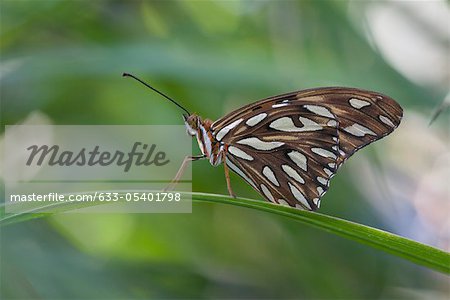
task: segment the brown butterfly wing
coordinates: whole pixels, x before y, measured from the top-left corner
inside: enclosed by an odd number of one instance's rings
[[[359,149],[393,131],[401,121],[402,109],[394,100],[378,93],[346,88],[321,88],[290,93],[262,100],[238,109],[212,124],[211,129],[214,137],[227,147],[227,165],[246,180],[268,200],[279,203],[286,202],[290,205],[313,210],[317,208],[321,197],[328,188],[330,178],[334,175],[339,165]],[[299,175],[305,183],[294,179]]]
[[[333,118],[318,116],[301,107],[293,105],[286,109],[275,108],[267,122],[261,122],[253,126],[243,125],[247,128],[236,135],[236,139],[228,145],[225,164],[248,182],[269,201],[280,204],[287,204],[291,206],[309,210],[314,210],[318,208],[320,199],[328,189],[330,179],[336,171],[339,156],[338,145],[338,122]],[[277,122],[277,120],[292,120],[292,122]],[[296,132],[282,130],[297,130]]]
[[[391,98],[379,93],[356,89],[342,88],[327,88],[307,91],[297,93],[298,101],[313,102],[319,104],[324,104],[336,117],[339,122],[339,135],[341,155],[339,164],[363,147],[391,133],[401,122],[403,111],[399,104]]]

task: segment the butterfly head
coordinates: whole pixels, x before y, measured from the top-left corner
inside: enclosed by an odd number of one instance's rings
[[[183,117],[188,135],[193,136],[194,136],[197,134],[199,127],[200,122],[201,124],[201,119],[198,115],[194,114],[189,115],[185,114],[183,114]]]

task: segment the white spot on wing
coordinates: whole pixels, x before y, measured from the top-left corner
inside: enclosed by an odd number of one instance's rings
[[[293,122],[291,118],[287,117],[283,117],[272,121],[269,125],[269,127],[277,130],[284,131],[295,131],[297,128]]]
[[[320,197],[324,192],[323,188],[319,186],[318,188],[317,186],[317,191]]]
[[[325,178],[318,176],[317,179],[317,181],[323,185],[324,185],[326,186],[328,182],[329,181]]]
[[[311,120],[303,117],[299,117],[299,120],[303,123],[303,127],[298,127],[294,124],[293,120],[289,117],[283,117],[278,119],[277,119],[270,123],[269,127],[274,129],[277,130],[287,132],[297,132],[312,131],[321,130],[322,126]]]
[[[261,122],[263,120],[267,117],[267,113],[261,113],[257,115],[250,118],[246,121],[246,124],[249,126],[254,126]]]
[[[300,116],[299,118],[300,122],[304,125],[301,129],[304,131],[312,131],[319,130],[323,129],[323,127],[317,123],[307,118],[303,117]]]
[[[300,183],[303,184],[305,183],[304,179],[301,177],[297,171],[288,165],[282,165],[282,170],[289,176]]]
[[[320,199],[319,198],[315,198],[311,200],[313,201],[313,202],[318,208],[320,205]]]
[[[337,122],[335,120],[331,120],[327,122],[327,125],[331,127],[337,127]]]
[[[228,148],[228,152],[237,157],[247,160],[252,161],[254,159],[253,157],[249,155],[245,152],[238,148],[233,146],[229,146]]]
[[[288,185],[290,189],[292,194],[295,198],[296,199],[302,204],[306,207],[311,210],[311,206],[310,205],[303,194],[293,185],[289,182],[288,181]]]
[[[272,108],[276,108],[283,107],[289,105],[289,103],[278,103],[280,104],[276,104],[272,105]]]
[[[367,134],[373,135],[376,136],[376,134],[371,130],[359,124],[356,123],[352,125],[344,128],[343,130],[355,136],[361,137],[366,135]]]
[[[354,98],[351,98],[349,101],[350,105],[355,108],[357,109],[361,109],[362,107],[369,106],[371,103],[367,101]]]
[[[275,202],[275,200],[273,196],[270,192],[268,188],[263,184],[261,184],[261,189],[263,193],[271,202]]]
[[[327,117],[332,118],[334,119],[335,117],[328,109],[322,106],[312,105],[304,105],[305,108],[310,111],[318,115]]]
[[[239,175],[256,189],[258,189],[257,188],[254,182],[244,173],[233,163],[229,160],[226,160],[226,163],[229,168]]]
[[[307,160],[306,156],[299,152],[295,151],[292,151],[288,153],[289,158],[298,166],[305,171],[307,171]]]
[[[247,145],[254,148],[258,150],[272,150],[279,147],[283,146],[285,144],[282,142],[269,142],[263,141],[255,137],[249,137],[251,138],[246,138],[238,141],[237,143],[240,144]]]
[[[326,174],[330,177],[334,175],[332,171],[327,168],[325,168],[323,169]]]
[[[224,127],[217,132],[216,136],[215,136],[218,141],[221,141],[226,134],[228,134],[228,132],[234,128],[239,124],[241,123],[243,119],[241,118]]]
[[[311,151],[323,157],[329,157],[335,159],[337,158],[335,154],[330,151],[327,150],[322,148],[311,148]]]
[[[395,124],[388,118],[386,116],[380,115],[379,118],[383,123],[391,127],[395,127]]]
[[[279,182],[278,182],[274,173],[270,167],[266,166],[265,165],[262,172],[265,177],[276,186],[280,186]]]
[[[278,199],[278,203],[281,205],[290,207],[289,203],[287,201],[283,199]]]

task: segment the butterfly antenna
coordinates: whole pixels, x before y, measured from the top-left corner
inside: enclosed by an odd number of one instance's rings
[[[189,115],[191,115],[189,111],[182,106],[173,99],[161,92],[151,86],[145,82],[133,75],[128,73],[123,73],[123,76],[126,77],[130,77],[136,80],[142,84],[149,88],[160,95],[164,97],[176,105],[183,110]]]

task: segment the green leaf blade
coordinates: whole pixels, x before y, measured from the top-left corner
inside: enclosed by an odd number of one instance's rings
[[[322,230],[366,245],[383,251],[439,272],[450,274],[450,253],[441,250],[382,230],[334,217],[314,212],[298,210],[293,208],[277,205],[268,202],[242,198],[232,198],[222,195],[198,193],[181,193],[191,196],[194,203],[224,204],[249,208],[282,216]],[[25,213],[5,214],[6,205],[3,205],[0,214],[0,226],[4,226],[22,222],[47,216],[53,214],[43,212],[47,207],[31,210]],[[97,205],[100,203],[87,202],[85,203],[76,203],[72,204],[64,203],[52,204],[52,209],[57,213],[70,211],[76,209]]]

